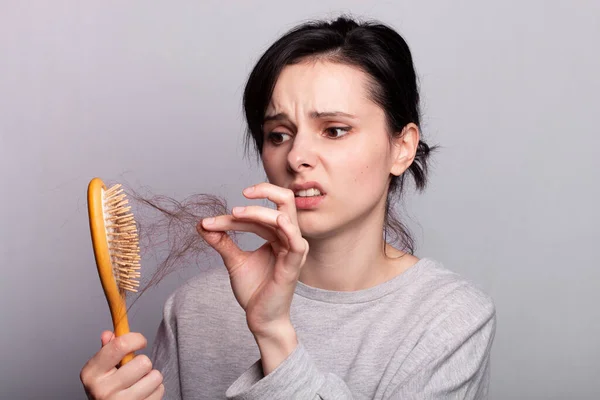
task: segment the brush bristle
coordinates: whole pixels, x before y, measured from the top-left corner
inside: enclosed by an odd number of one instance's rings
[[[140,256],[139,239],[136,225],[133,214],[130,211],[131,207],[127,205],[128,201],[120,184],[118,184],[103,192],[103,208],[106,231],[111,261],[113,268],[113,274],[119,288],[131,292],[136,292],[139,286],[140,268]]]

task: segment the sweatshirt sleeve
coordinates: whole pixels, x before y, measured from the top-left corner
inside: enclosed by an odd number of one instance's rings
[[[344,400],[353,398],[352,394],[344,381],[335,375],[323,373],[318,370],[306,351],[305,347],[300,342],[296,348],[278,367],[265,377],[260,359],[255,363],[238,378],[229,388],[226,393],[227,400],[248,400],[303,399]]]
[[[159,370],[163,376],[163,383],[165,387],[163,400],[181,400],[181,394],[179,372],[179,365],[177,341],[177,327],[173,311],[174,296],[172,295],[165,303],[163,314],[163,318],[160,324],[155,338],[151,355],[151,360],[153,364],[153,368]]]

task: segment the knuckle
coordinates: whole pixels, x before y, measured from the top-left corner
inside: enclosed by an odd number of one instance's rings
[[[150,359],[147,355],[141,355],[135,356],[137,357],[140,368],[144,370],[145,371],[150,371],[152,368],[152,363]]]
[[[144,336],[140,333],[136,333],[135,336],[136,336],[136,340],[140,340],[139,341],[142,347],[146,347],[147,343],[147,340],[145,336]]]
[[[92,388],[91,387],[89,391],[93,399],[98,400],[103,400],[108,399],[110,394],[106,388],[101,385],[97,385]]]
[[[294,192],[290,189],[285,189],[284,196],[286,200],[290,201],[294,201],[295,196]]]
[[[120,353],[128,351],[127,350],[127,340],[122,337],[116,337],[113,341],[113,346],[116,352]]]
[[[80,371],[80,375],[79,376],[80,380],[84,386],[88,386],[89,382],[89,373],[87,367],[85,367]]]
[[[294,250],[295,253],[299,255],[304,255],[305,251],[305,248],[303,244],[299,244]]]
[[[96,382],[96,378],[93,374],[91,366],[91,361],[88,361],[85,366],[84,366],[80,372],[80,378],[81,382],[86,390],[92,390],[94,387]]]
[[[152,372],[154,375],[153,379],[155,380],[156,384],[160,385],[161,384],[163,383],[163,376],[161,372],[155,369],[156,370],[152,370]]]

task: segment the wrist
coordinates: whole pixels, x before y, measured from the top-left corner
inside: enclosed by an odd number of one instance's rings
[[[264,375],[266,376],[279,366],[296,348],[298,344],[296,332],[291,322],[287,321],[286,323],[279,324],[266,331],[259,333],[253,333],[254,337],[259,348]]]

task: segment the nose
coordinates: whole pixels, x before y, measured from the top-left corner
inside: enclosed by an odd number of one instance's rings
[[[293,140],[292,147],[287,156],[288,165],[288,169],[294,172],[300,172],[306,169],[314,168],[317,161],[317,157],[316,144],[313,139],[313,135],[309,132],[297,132]]]

